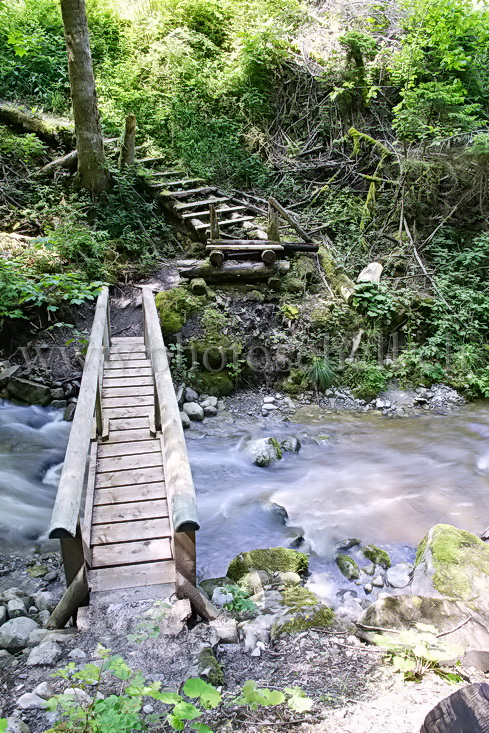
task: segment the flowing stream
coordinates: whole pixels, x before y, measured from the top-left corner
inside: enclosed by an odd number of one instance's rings
[[[264,427],[244,419],[230,423],[217,418],[207,422],[208,434],[187,431],[189,453],[197,492],[202,528],[198,534],[198,571],[204,577],[224,575],[229,561],[240,551],[276,545],[290,546],[299,537],[305,538],[299,549],[311,549],[311,585],[327,601],[346,583],[333,563],[335,543],[352,536],[388,549],[394,562],[413,559],[416,545],[433,523],[446,522],[479,533],[489,524],[489,402],[480,402],[448,415],[423,414],[412,418],[388,419],[374,415],[303,413],[300,422]],[[38,407],[18,407],[0,400],[0,543],[4,552],[6,547],[27,548],[46,534],[70,426],[61,420],[60,412]],[[299,454],[285,453],[282,460],[264,469],[254,466],[243,448],[248,439],[266,435],[297,435],[303,444]],[[282,506],[288,514],[287,525],[274,505]]]

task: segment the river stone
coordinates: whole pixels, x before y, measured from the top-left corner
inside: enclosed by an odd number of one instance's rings
[[[30,633],[40,627],[33,619],[24,616],[18,618],[12,619],[8,621],[0,627],[0,648],[10,650],[14,650],[27,647]]]
[[[288,520],[288,513],[286,509],[282,506],[274,502],[268,502],[263,505],[263,508],[270,512],[273,515],[284,525],[286,525]]]
[[[360,540],[352,537],[353,538],[347,538],[336,543],[335,546],[336,551],[345,551],[350,549],[356,546],[360,545]]]
[[[16,707],[21,710],[28,710],[39,709],[45,707],[46,703],[44,699],[37,695],[33,693],[25,693],[17,700]]]
[[[183,429],[184,428],[185,429],[189,428],[191,423],[190,418],[187,413],[182,411],[181,413],[180,411],[180,417]]]
[[[61,388],[54,388],[50,390],[51,399],[56,401],[60,401],[65,399],[65,394],[63,389]]]
[[[347,555],[343,554],[339,554],[336,558],[336,563],[339,569],[344,576],[349,580],[355,580],[359,578],[360,574],[359,566],[354,559]]]
[[[366,559],[386,569],[391,566],[391,561],[389,556],[387,552],[378,547],[374,545],[365,545],[361,550],[361,552]]]
[[[239,636],[244,645],[245,651],[253,651],[258,641],[264,644],[268,644],[270,640],[270,630],[280,615],[268,614],[258,616],[254,619],[238,624],[238,630]]]
[[[13,717],[7,717],[7,733],[30,733],[30,728],[23,722],[19,718]]]
[[[44,699],[48,699],[54,695],[54,689],[52,685],[47,681],[43,681],[34,688],[33,693]]]
[[[7,610],[5,606],[0,606],[0,626],[2,626],[7,620]]]
[[[263,590],[263,586],[270,583],[270,576],[265,571],[259,570],[251,570],[239,579],[239,586],[251,595],[253,595]]]
[[[0,389],[2,389],[7,385],[9,381],[20,369],[20,365],[14,365],[1,370],[0,371]]]
[[[226,576],[221,577],[205,579],[200,581],[199,585],[203,592],[211,599],[214,591],[217,588],[221,588],[224,586],[233,584],[230,578]]]
[[[56,598],[54,594],[48,591],[39,591],[33,595],[34,605],[41,611],[46,610],[52,612],[57,604]]]
[[[251,570],[263,570],[270,574],[277,572],[295,572],[302,575],[308,571],[308,557],[303,553],[291,549],[280,547],[274,548],[258,549],[246,552],[240,554],[232,560],[228,568],[227,575],[235,582],[239,581],[243,576]]]
[[[7,607],[7,611],[9,619],[12,619],[24,616],[26,616],[26,609],[25,605],[23,601],[19,599],[13,599],[8,602]]]
[[[297,453],[301,450],[301,443],[297,437],[289,437],[280,442],[280,446],[283,451]]]
[[[386,629],[402,630],[414,628],[416,624],[422,623],[434,626],[439,632],[450,631],[460,625],[460,628],[447,635],[447,641],[461,646],[466,650],[489,651],[489,627],[486,618],[464,602],[450,598],[434,597],[426,597],[411,595],[399,595],[380,598],[364,610],[358,622],[357,636],[372,643],[374,636],[379,632],[369,630],[361,627],[372,627]]]
[[[32,666],[54,666],[61,655],[62,651],[61,647],[55,642],[51,641],[47,641],[42,643],[37,647],[33,649],[29,655],[27,662],[27,665]]]
[[[254,464],[261,467],[266,467],[282,458],[282,451],[278,442],[274,437],[267,437],[254,440],[248,442],[245,447],[246,452],[250,455]]]
[[[204,411],[202,407],[196,402],[185,402],[182,408],[183,412],[187,414],[191,421],[202,421],[204,418]]]
[[[211,599],[212,603],[219,607],[222,607],[226,604],[232,604],[234,599],[233,594],[229,591],[225,590],[225,588],[216,587],[213,592]]]
[[[215,396],[208,396],[201,402],[201,406],[205,409],[207,407],[213,407],[217,409],[218,403],[218,398]]]
[[[387,570],[387,582],[389,586],[396,588],[404,588],[408,586],[411,578],[412,566],[408,563],[400,563]]]
[[[199,395],[195,390],[189,387],[187,387],[184,392],[185,400],[188,404],[189,403],[197,402]]]
[[[217,407],[215,407],[210,405],[201,406],[203,407],[205,417],[213,417],[217,415]]]
[[[63,420],[66,421],[71,421],[73,420],[76,409],[76,404],[71,403],[66,406],[66,407],[63,414]]]
[[[459,529],[447,524],[439,524],[431,528],[418,547],[412,583],[412,592],[417,595],[446,596],[468,601],[480,611],[489,614],[489,546],[472,533]]]
[[[238,642],[237,623],[235,619],[230,618],[226,618],[222,620],[220,618],[210,621],[209,626],[216,631],[220,643],[233,644],[239,643]]]
[[[276,580],[280,583],[284,585],[299,585],[301,581],[300,577],[297,573],[293,572],[277,572],[276,575]]]
[[[7,387],[9,394],[29,404],[32,404],[44,406],[48,404],[51,398],[50,389],[48,386],[18,377],[13,377],[9,382]]]

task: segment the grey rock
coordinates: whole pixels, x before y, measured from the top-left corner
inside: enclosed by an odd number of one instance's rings
[[[17,700],[16,707],[21,710],[27,710],[40,709],[44,707],[46,703],[46,701],[38,695],[33,693],[25,693]]]
[[[30,615],[34,615],[38,613],[39,611],[36,606],[33,605],[28,608],[28,614]]]
[[[278,443],[275,438],[269,437],[253,440],[252,440],[247,443],[245,447],[246,451],[250,456],[254,464],[261,467],[266,467],[281,458],[281,452],[279,448]]]
[[[66,406],[66,407],[64,411],[63,416],[64,421],[71,421],[73,420],[76,409],[76,405],[72,403],[71,403]]]
[[[50,406],[51,408],[56,409],[65,409],[67,406],[67,401],[65,400],[52,400]]]
[[[387,584],[392,587],[397,588],[404,588],[409,585],[411,578],[412,566],[407,563],[400,563],[394,566],[393,566],[387,570]]]
[[[222,588],[215,588],[212,595],[212,603],[219,607],[223,607],[226,603],[232,603],[233,599],[233,594],[227,591]]]
[[[25,616],[9,620],[0,627],[0,649],[14,650],[24,648],[27,646],[30,634],[35,630],[39,628],[37,622]]]
[[[0,388],[3,389],[7,385],[9,381],[20,369],[20,365],[13,365],[15,366],[10,366],[4,369],[0,370]]]
[[[361,568],[363,572],[370,576],[374,575],[376,569],[376,565],[373,563],[370,564]]]
[[[58,572],[53,570],[49,572],[45,575],[43,580],[46,582],[53,582],[57,580],[59,576],[58,577]]]
[[[13,599],[8,602],[7,607],[7,611],[9,619],[14,619],[19,617],[26,616],[26,609],[25,605],[23,601],[19,599]]]
[[[47,610],[52,612],[57,604],[57,600],[55,595],[51,592],[47,591],[41,591],[34,594],[33,597],[34,605],[41,611]]]
[[[199,395],[195,390],[189,387],[187,387],[184,392],[185,400],[188,404],[189,403],[197,402]]]
[[[204,407],[203,405],[204,415],[207,417],[213,417],[217,415],[217,407],[216,407],[209,405],[205,405]]]
[[[263,590],[263,586],[269,584],[271,579],[267,572],[259,570],[251,570],[242,576],[238,582],[239,586],[251,595],[255,594]]]
[[[276,574],[276,578],[279,583],[286,585],[299,585],[301,582],[301,578],[298,573],[292,572],[279,572]]]
[[[289,517],[286,508],[276,503],[272,502],[269,502],[264,505],[264,508],[277,518],[283,525],[286,525]]]
[[[2,626],[7,620],[7,610],[5,606],[0,606],[0,626]]]
[[[13,377],[8,384],[8,392],[13,396],[29,404],[34,404],[44,406],[48,404],[51,398],[50,391],[48,386],[25,379],[18,377]]]
[[[74,700],[80,707],[85,708],[92,704],[92,699],[85,691],[80,688],[66,688],[63,693],[63,696],[74,699]]]
[[[22,721],[18,718],[14,717],[7,717],[7,733],[30,733],[30,728]]]
[[[187,413],[182,411],[181,413],[180,411],[180,415],[182,426],[185,429],[189,428],[191,423],[190,418]]]
[[[69,652],[67,656],[71,659],[85,659],[87,655],[86,654],[83,650],[79,648],[75,648]]]
[[[356,538],[351,537],[340,541],[335,544],[335,549],[338,551],[346,551],[356,546],[360,545],[360,540]]]
[[[62,654],[62,649],[56,642],[50,641],[45,641],[31,651],[27,661],[27,665],[32,666],[54,666],[54,665]]]
[[[389,400],[380,398],[375,401],[375,405],[376,409],[388,409],[391,407],[391,403]]]
[[[207,595],[209,599],[212,599],[213,593],[216,588],[221,588],[226,585],[232,585],[232,582],[230,578],[226,576],[221,576],[223,577],[211,578],[202,580],[199,584],[203,592]]]
[[[382,577],[383,576],[378,575],[372,580],[372,584],[375,588],[376,587],[380,588],[384,586],[384,581]]]
[[[209,622],[210,627],[214,629],[217,634],[220,643],[227,644],[235,644],[238,642],[237,623],[235,619],[229,618],[221,619],[219,618]]]
[[[204,418],[204,411],[202,407],[196,402],[185,402],[182,408],[183,412],[187,414],[191,421],[202,421]]]
[[[367,583],[366,585],[365,583],[364,589],[365,593],[369,594],[371,593],[373,589],[373,585],[371,583]]]
[[[51,615],[51,613],[47,610],[43,610],[38,613],[37,618],[38,623],[42,625],[43,626],[45,626]]]
[[[150,714],[154,712],[154,708],[152,705],[148,704],[145,704],[142,709],[143,713],[148,714]]]
[[[3,592],[1,597],[4,602],[7,602],[11,600],[15,600],[22,599],[26,603],[30,603],[31,598],[28,593],[16,587],[11,587],[13,588],[8,589]]]
[[[65,396],[64,391],[62,388],[55,388],[50,390],[51,399],[57,401],[64,400]]]
[[[34,688],[33,693],[44,699],[48,699],[54,695],[54,689],[52,685],[47,681],[43,681]]]
[[[279,616],[274,614],[261,615],[250,621],[246,621],[238,624],[238,633],[241,640],[244,644],[245,651],[251,652],[255,648],[258,641],[260,641],[264,644],[268,644],[270,640],[270,632],[273,625],[278,620]]]
[[[283,451],[297,453],[301,450],[301,444],[298,438],[291,436],[281,441],[280,446]]]
[[[218,398],[214,396],[208,396],[201,402],[201,406],[205,409],[205,407],[213,407],[217,408],[218,404]]]

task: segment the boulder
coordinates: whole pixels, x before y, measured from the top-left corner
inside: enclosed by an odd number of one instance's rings
[[[332,610],[320,602],[318,598],[309,590],[302,586],[286,588],[282,596],[282,604],[285,612],[283,616],[276,620],[271,630],[271,636],[274,640],[284,634],[290,634],[299,633],[311,628],[323,628],[331,625],[334,618]]]
[[[389,556],[387,552],[378,547],[374,545],[365,545],[361,550],[361,552],[365,558],[371,562],[382,566],[385,570],[391,566],[391,561]]]
[[[272,463],[282,459],[282,451],[278,442],[274,437],[266,437],[254,440],[248,442],[245,447],[246,451],[250,456],[254,464],[261,467],[267,467]]]
[[[277,572],[276,575],[276,580],[280,583],[284,585],[299,585],[301,581],[300,577],[297,573],[293,572]]]
[[[413,628],[419,623],[427,624],[435,627],[439,632],[452,631],[446,638],[450,642],[461,646],[466,650],[489,650],[489,626],[486,618],[463,602],[450,598],[401,595],[386,597],[378,600],[363,611],[358,622],[358,637],[371,642],[380,629],[404,630]]]
[[[62,653],[62,649],[56,642],[50,641],[45,641],[31,651],[27,660],[27,666],[54,666],[58,660]]]
[[[9,381],[20,369],[20,365],[14,365],[0,370],[0,389],[2,389],[7,385]]]
[[[276,548],[258,549],[246,552],[240,554],[232,560],[228,568],[227,575],[232,581],[237,582],[247,573],[251,570],[263,570],[270,574],[278,572],[293,572],[303,575],[308,571],[308,558],[304,553],[294,550],[281,547]]]
[[[33,619],[23,616],[18,618],[12,619],[8,621],[0,627],[0,649],[15,650],[25,648],[28,644],[30,633],[40,627]]]
[[[48,699],[54,695],[54,688],[49,682],[45,681],[40,683],[34,688],[33,693],[44,699]]]
[[[185,402],[182,408],[183,412],[187,414],[191,421],[202,421],[204,418],[204,411],[202,407],[196,402]]]
[[[0,626],[2,626],[7,620],[7,610],[5,606],[0,606]]]
[[[200,653],[198,657],[198,676],[203,678],[213,686],[218,687],[224,685],[225,681],[223,668],[219,663],[211,647],[205,647]]]
[[[301,450],[301,444],[298,438],[291,436],[281,441],[280,445],[281,451],[297,453]]]
[[[16,707],[21,710],[27,710],[40,709],[45,707],[46,703],[44,699],[37,695],[33,693],[25,693],[17,700]]]
[[[408,563],[399,563],[387,570],[387,584],[394,588],[404,588],[409,585],[411,578],[412,566]]]
[[[489,546],[472,533],[459,529],[447,524],[439,524],[431,528],[418,547],[412,583],[412,592],[417,595],[438,596],[448,596],[461,600],[470,601],[471,605],[483,613],[489,614]]]
[[[253,651],[258,642],[267,645],[270,640],[270,630],[277,620],[279,616],[271,614],[257,616],[253,620],[243,622],[238,625],[239,636],[244,645],[245,651]]]
[[[360,570],[358,565],[354,559],[349,556],[345,554],[339,554],[336,558],[336,563],[339,569],[344,576],[349,580],[354,580],[359,578],[360,574]]]
[[[18,377],[13,377],[9,382],[7,387],[9,394],[29,404],[34,404],[44,406],[50,402],[51,398],[50,388],[46,385],[42,384]]]
[[[383,265],[377,262],[372,262],[363,269],[357,278],[357,283],[366,282],[379,283],[383,269]]]
[[[23,601],[19,599],[13,599],[7,602],[7,611],[9,619],[12,619],[24,616],[26,616],[26,609],[25,605]]]
[[[7,733],[30,733],[29,727],[18,718],[14,717],[7,717]]]
[[[239,586],[252,595],[263,590],[263,586],[269,584],[271,580],[269,574],[261,570],[251,570],[251,571],[242,576],[239,581]]]
[[[52,612],[57,604],[57,600],[54,594],[48,591],[39,591],[33,595],[34,604],[40,612],[46,610]]]
[[[181,413],[180,411],[180,416],[183,429],[186,429],[190,427],[191,422],[190,418],[187,413],[182,411]]]
[[[234,644],[238,643],[237,624],[236,619],[229,618],[221,619],[219,618],[209,622],[210,627],[213,628],[217,635],[220,643],[225,643]]]
[[[193,402],[197,402],[199,397],[199,394],[193,389],[189,387],[187,387],[184,392],[185,402],[191,403]]]

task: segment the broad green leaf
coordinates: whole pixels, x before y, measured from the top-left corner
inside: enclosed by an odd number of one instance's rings
[[[203,712],[193,705],[185,702],[181,702],[176,705],[175,706],[172,713],[182,720],[192,720],[199,717]]]
[[[183,701],[181,696],[177,693],[167,692],[156,692],[150,696],[154,697],[153,698],[162,702],[165,704],[175,704],[179,703]]]
[[[184,730],[185,727],[185,723],[173,714],[169,714],[167,717],[167,720],[171,727],[175,730],[180,731]]]

